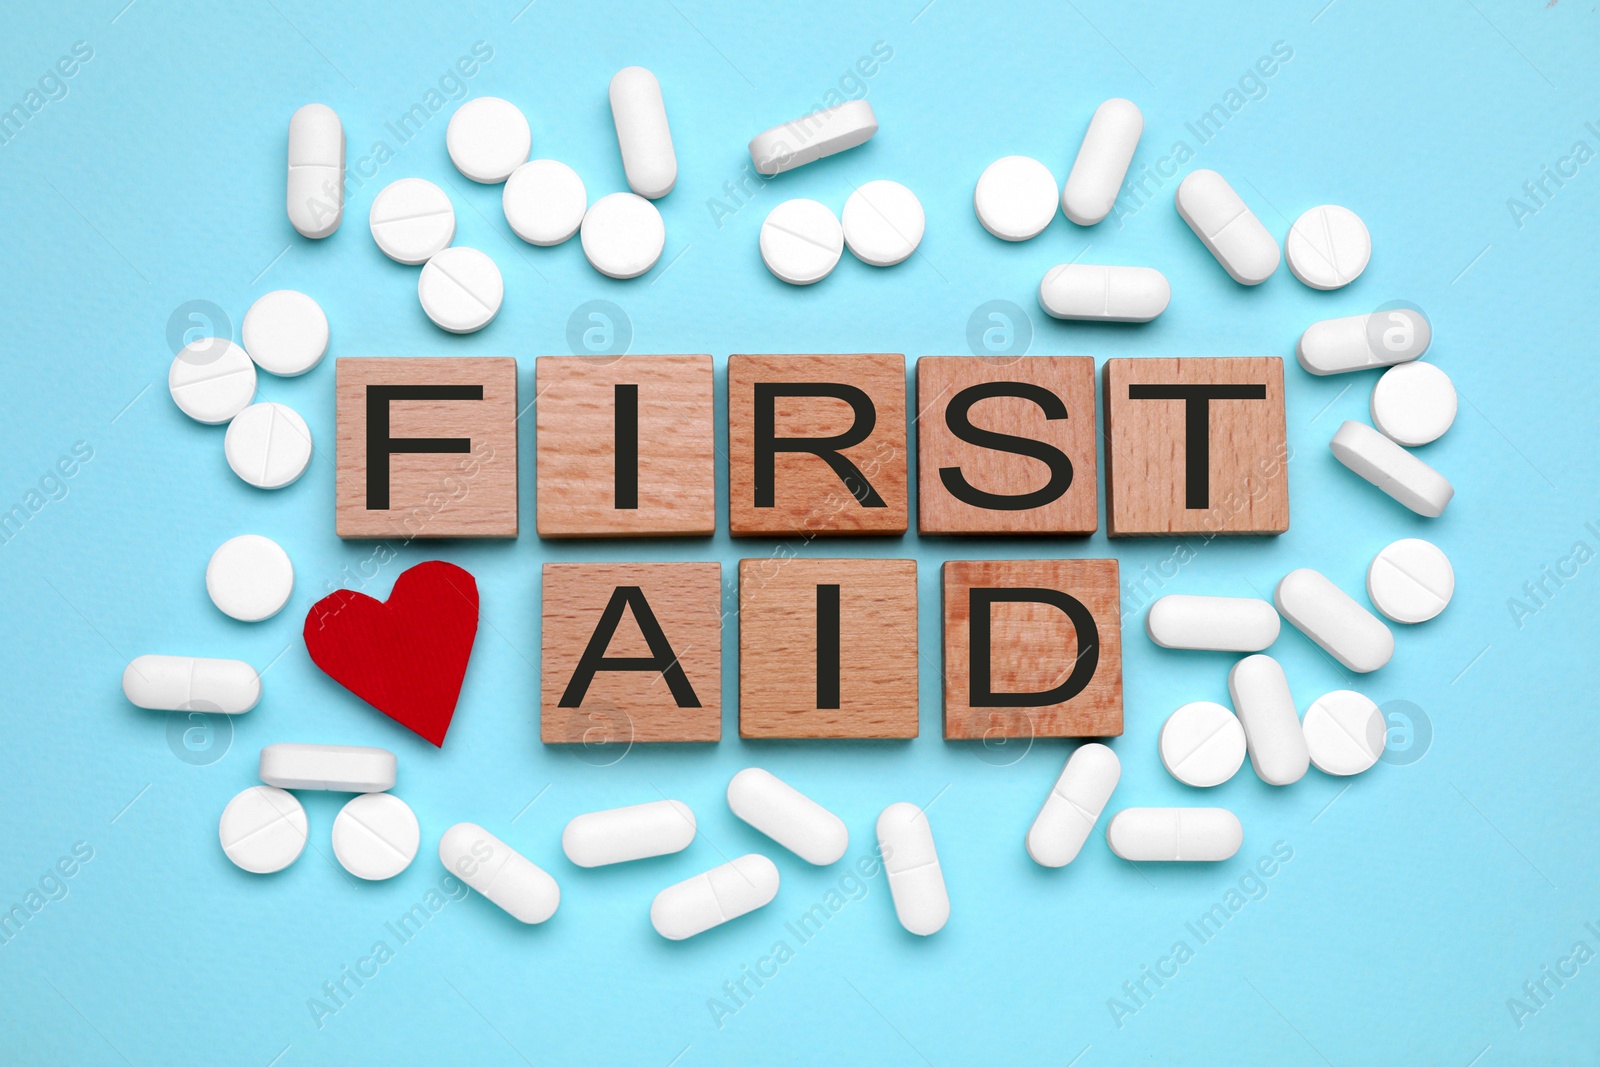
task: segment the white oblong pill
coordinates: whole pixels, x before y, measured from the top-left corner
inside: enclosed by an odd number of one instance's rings
[[[1274,594],[1274,602],[1282,615],[1349,670],[1368,674],[1388,663],[1394,653],[1394,637],[1388,627],[1320,572],[1307,568],[1293,570],[1279,581]]]
[[[1269,785],[1281,786],[1291,784],[1304,776],[1309,764],[1306,742],[1285,674],[1276,659],[1257,653],[1242,660],[1231,669],[1228,679],[1229,690],[1236,714],[1245,734],[1248,755],[1258,776]]]
[[[257,382],[256,367],[243,348],[224,338],[205,338],[190,343],[177,353],[169,369],[169,391],[180,410],[197,421],[213,425],[227,422],[249,405],[255,394]]]
[[[420,841],[420,829],[414,813],[401,799],[389,792],[369,792],[356,797],[343,806],[333,823],[332,846],[336,859],[351,874],[366,880],[384,880],[398,875],[408,867],[416,855]]]
[[[841,218],[844,241],[857,258],[872,266],[885,267],[901,263],[915,252],[925,232],[925,214],[919,199],[904,185],[890,180],[875,180],[858,187],[847,200]]]
[[[609,99],[627,181],[633,193],[652,199],[663,197],[674,188],[677,176],[677,163],[660,84],[655,75],[645,67],[631,66],[618,71],[609,82]]]
[[[1242,827],[1236,815],[1226,809],[1198,807],[1125,808],[1112,818],[1107,829],[1107,840],[1113,852],[1123,860],[1158,862],[1214,862],[1229,859],[1237,853],[1243,838]]]
[[[1308,210],[1295,221],[1285,241],[1285,254],[1291,271],[1303,284],[1320,290],[1338,289],[1353,282],[1367,268],[1372,249],[1370,235],[1363,221],[1349,209],[1336,205],[1322,205]]]
[[[736,816],[808,862],[817,865],[829,865],[840,859],[848,847],[848,829],[839,817],[790,785],[764,769],[752,767],[738,772],[730,781],[727,791],[728,806]]]
[[[1373,390],[1370,405],[1374,426],[1397,444],[1412,447],[1428,444],[1442,436],[1452,425],[1457,413],[1458,399],[1456,391],[1448,375],[1432,363],[1412,362],[1393,367],[1380,377]]]
[[[1446,554],[1430,542],[1417,538],[1406,538],[1395,541],[1380,551],[1369,566],[1367,580],[1369,598],[1382,614],[1395,622],[1413,624],[1428,621],[1442,612],[1452,598],[1455,584],[1453,568]]]
[[[1409,308],[1396,308],[1383,311],[1316,322],[1304,331],[1297,345],[1297,358],[1303,368],[1312,374],[1328,375],[1404,363],[1418,358],[1426,352],[1431,342],[1431,323],[1420,311]]]
[[[1337,690],[1319,697],[1307,710],[1303,723],[1311,763],[1321,771],[1330,775],[1347,776],[1364,772],[1378,761],[1386,745],[1387,725],[1379,707],[1365,695],[1350,690]]]
[[[577,173],[566,164],[550,159],[535,159],[523,164],[510,176],[503,189],[502,205],[508,223],[520,239],[538,246],[553,246],[563,243],[577,233],[583,221],[588,204],[586,188]]]
[[[696,818],[687,804],[674,800],[661,800],[579,815],[568,822],[562,836],[563,850],[571,862],[581,867],[596,867],[679,852],[688,847],[696,833]]]
[[[551,875],[481,826],[467,821],[448,828],[441,837],[438,848],[439,859],[447,870],[524,925],[544,923],[556,912],[560,901],[559,885]]]
[[[974,192],[974,208],[979,221],[990,234],[1012,242],[1031,239],[1045,229],[1056,215],[1059,191],[1054,176],[1043,163],[1030,157],[1015,155],[1001,158],[990,164],[980,176]]]
[[[1454,493],[1452,484],[1435,469],[1370,426],[1346,420],[1330,441],[1330,450],[1342,464],[1411,510],[1426,517],[1437,517],[1443,513]]]
[[[651,923],[660,935],[671,940],[683,940],[763,907],[775,898],[780,884],[779,872],[769,858],[758,854],[747,854],[666,888],[656,895],[650,909]]]
[[[329,325],[325,314],[315,300],[303,293],[292,290],[278,290],[264,295],[255,301],[247,312],[242,325],[243,346],[250,357],[261,369],[278,376],[298,376],[311,370],[321,361],[327,349],[329,338]]]
[[[230,421],[224,440],[225,455],[230,468],[244,481],[263,490],[283,488],[299,479],[309,464],[313,451],[313,444],[309,428],[300,415],[285,405],[273,402],[263,402],[248,406]]]
[[[1219,785],[1231,779],[1242,765],[1247,748],[1244,730],[1236,716],[1228,709],[1214,702],[1200,701],[1179,706],[1167,719],[1159,735],[1158,748],[1163,765],[1175,779],[1189,786],[1204,788]]]
[[[824,205],[815,200],[799,198],[780,203],[768,214],[760,230],[759,247],[763,261],[774,276],[792,285],[809,285],[827,277],[838,263],[843,248],[843,230],[838,218]]]
[[[1155,643],[1165,648],[1241,652],[1257,652],[1265,649],[1277,639],[1280,631],[1280,618],[1271,604],[1258,598],[1207,596],[1173,594],[1161,597],[1152,604],[1146,616],[1147,633]]]
[[[342,218],[344,191],[345,137],[341,121],[332,108],[313,102],[298,109],[291,117],[289,128],[286,208],[289,221],[301,235],[313,239],[325,238],[337,230]]]
[[[881,853],[898,921],[908,932],[927,937],[943,928],[950,916],[950,904],[930,825],[923,810],[907,801],[888,805],[875,824]]]
[[[1170,286],[1165,276],[1153,268],[1080,264],[1063,264],[1051,268],[1044,277],[1039,288],[1039,304],[1051,316],[1062,319],[1127,322],[1151,321],[1164,311],[1170,301]]]
[[[137,707],[166,711],[195,711],[226,714],[241,714],[254,708],[261,697],[261,679],[252,666],[240,660],[161,655],[141,655],[130,661],[122,675],[122,688],[127,699]]]
[[[498,267],[490,257],[475,248],[451,247],[443,250],[427,261],[418,278],[418,297],[425,314],[439,328],[455,334],[471,333],[483,329],[496,317],[503,301],[504,283]]]
[[[1202,169],[1190,173],[1180,184],[1174,196],[1178,213],[1233,279],[1244,285],[1257,285],[1268,279],[1278,268],[1281,256],[1277,242],[1224,178],[1215,171]]]
[[[264,785],[247,788],[232,798],[225,808],[219,822],[219,839],[224,852],[235,865],[250,873],[265,874],[283,870],[298,858],[306,844],[308,825],[304,809],[296,798],[279,788]]]
[[[1113,750],[1103,744],[1091,742],[1080,745],[1070,756],[1026,835],[1025,846],[1030,857],[1041,866],[1059,869],[1076,859],[1120,779],[1120,763]]]
[[[1062,210],[1073,223],[1086,226],[1098,223],[1110,213],[1124,180],[1143,129],[1142,113],[1136,105],[1126,99],[1114,98],[1102,103],[1095,111],[1061,193]]]
[[[237,620],[250,622],[265,620],[277,614],[290,599],[294,582],[293,566],[287,554],[275,541],[260,535],[248,534],[231,538],[216,549],[208,562],[205,578],[208,595],[220,611]]]
[[[774,175],[862,144],[876,133],[879,127],[871,105],[865,99],[850,101],[838,106],[813,112],[762,132],[749,142],[749,152],[757,172],[763,175]]]
[[[409,177],[396,180],[382,189],[374,199],[369,214],[369,229],[376,245],[388,258],[406,265],[421,265],[449,246],[455,235],[456,221],[452,203],[443,189],[426,179]]]
[[[659,259],[664,247],[665,235],[664,223],[658,209],[649,200],[632,193],[612,193],[597,200],[584,214],[580,227],[580,239],[584,253],[592,267],[602,274],[620,280],[635,278],[649,271]]]
[[[531,148],[531,132],[526,117],[513,103],[497,97],[479,97],[463,103],[451,117],[446,133],[448,155],[458,170],[469,179],[484,184],[493,184],[505,181],[515,169],[528,159]]]
[[[259,775],[264,783],[280,788],[362,793],[383,792],[392,788],[396,780],[397,760],[393,752],[377,747],[295,743],[276,743],[262,747],[259,760]]]

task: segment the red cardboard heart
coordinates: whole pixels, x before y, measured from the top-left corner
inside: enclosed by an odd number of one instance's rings
[[[397,578],[387,602],[343,588],[314,603],[306,618],[303,634],[308,653],[315,664],[337,682],[386,715],[441,748],[453,715],[476,634],[480,601],[474,577],[464,569],[438,560],[414,565]]]

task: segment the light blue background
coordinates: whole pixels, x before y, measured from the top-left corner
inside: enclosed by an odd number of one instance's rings
[[[0,952],[0,1046],[11,1063],[1013,1062],[1580,1063],[1600,1056],[1600,962],[1589,962],[1518,1022],[1506,1002],[1585,942],[1599,952],[1594,661],[1600,564],[1576,565],[1536,603],[1522,589],[1600,537],[1593,366],[1600,162],[1589,162],[1518,226],[1506,202],[1581,141],[1600,151],[1596,18],[1587,4],[1542,2],[1212,4],[878,3],[372,4],[245,0],[220,14],[162,0],[12,6],[0,46],[0,106],[18,102],[77,40],[94,55],[0,152],[5,383],[0,424],[0,511],[21,502],[80,440],[94,455],[0,550],[6,616],[0,773],[0,906],[18,902],[79,841],[94,855]],[[310,664],[298,633],[305,609],[373,551],[333,531],[332,355],[514,354],[530,399],[534,356],[565,352],[568,315],[593,298],[624,308],[639,352],[964,352],[971,310],[994,298],[1028,309],[1036,354],[1286,356],[1294,527],[1284,537],[1211,543],[1163,591],[1251,595],[1299,565],[1317,567],[1360,598],[1366,563],[1390,539],[1421,534],[1444,546],[1458,570],[1456,601],[1437,622],[1398,629],[1394,663],[1355,684],[1399,711],[1390,760],[1349,784],[1312,772],[1292,788],[1266,788],[1249,770],[1207,794],[1175,784],[1154,751],[1159,724],[1180,702],[1225,698],[1230,656],[1157,650],[1126,601],[1124,777],[1111,806],[1212,803],[1235,809],[1247,830],[1238,858],[1215,866],[1137,867],[1112,858],[1098,833],[1071,868],[1045,871],[1025,856],[1021,838],[1072,744],[987,748],[941,740],[937,566],[947,557],[1117,556],[1128,579],[1172,555],[1173,541],[859,540],[801,548],[807,554],[916,555],[921,568],[921,737],[909,744],[745,743],[736,737],[736,640],[724,641],[725,736],[720,745],[577,754],[538,742],[539,563],[546,560],[721,559],[730,609],[735,561],[771,542],[542,543],[533,533],[532,436],[524,419],[521,539],[403,548],[400,564],[441,557],[472,569],[483,593],[482,627],[453,730],[438,752],[336,687]],[[1371,268],[1347,290],[1315,293],[1283,270],[1255,291],[1233,285],[1174,213],[1171,179],[1128,218],[1084,231],[1059,218],[1034,242],[1009,246],[983,233],[971,212],[972,183],[993,158],[1029,153],[1064,177],[1092,108],[1116,94],[1138,101],[1147,123],[1134,167],[1155,166],[1179,139],[1233,182],[1277,237],[1305,207],[1340,202],[1362,214],[1376,240]],[[450,104],[363,184],[353,168],[477,41],[494,51],[463,91],[509,97],[531,118],[536,153],[572,163],[594,197],[623,187],[605,87],[621,65],[646,64],[663,83],[680,164],[662,265],[632,283],[600,278],[574,243],[538,250],[509,235],[494,188],[461,179],[443,149]],[[255,297],[282,286],[312,293],[332,320],[331,361],[299,380],[263,377],[259,395],[299,409],[323,448],[302,481],[275,494],[249,489],[226,469],[220,431],[182,417],[165,392],[168,317],[187,300],[212,300],[237,324]],[[1368,311],[1393,298],[1416,301],[1436,324],[1431,353],[1463,394],[1456,428],[1423,453],[1459,490],[1443,519],[1417,518],[1334,463],[1325,445],[1342,418],[1365,419],[1372,376],[1314,379],[1292,363],[1294,340],[1312,320]],[[254,781],[258,748],[281,739],[383,745],[399,752],[401,794],[424,827],[419,860],[393,882],[357,885],[331,862],[327,833],[343,797],[305,793],[314,847],[281,876],[240,873],[217,848],[216,818],[229,797]],[[947,929],[925,941],[900,930],[881,874],[804,945],[785,928],[847,873],[806,867],[730,816],[722,792],[731,773],[756,762],[788,778],[843,815],[861,857],[888,802],[929,803],[954,910]],[[441,182],[457,205],[458,243],[485,249],[504,271],[508,296],[498,321],[470,338],[443,335],[418,310],[414,270],[385,261],[365,231],[373,194],[407,174]],[[762,269],[755,236],[767,210],[794,195],[841,207],[852,185],[882,176],[913,187],[929,215],[920,255],[889,271],[845,259],[815,288],[783,287]],[[126,659],[148,650],[242,657],[266,669],[264,698],[209,765],[177,759],[164,716],[129,707],[117,686]],[[403,946],[385,926],[440,884],[437,835],[457,820],[481,821],[556,875],[564,902],[548,925],[524,929],[477,896],[449,903]],[[819,104],[881,40],[894,54],[863,85],[883,128],[868,146],[783,177],[718,225],[707,202],[740,174],[751,134]],[[307,100],[328,102],[344,119],[353,175],[343,228],[324,243],[298,239],[283,214],[285,122]],[[1172,281],[1171,309],[1148,327],[1066,325],[1042,316],[1033,295],[1046,267],[1082,255],[1086,261],[1157,265]],[[751,849],[775,855],[784,886],[769,909],[684,944],[662,941],[646,919],[657,889]],[[695,807],[703,834],[687,852],[621,869],[579,871],[558,850],[567,818],[665,793]],[[268,624],[235,624],[207,602],[202,571],[213,547],[243,531],[277,538],[296,562],[295,601]],[[1300,705],[1353,680],[1288,626],[1276,645]],[[1187,129],[1281,40],[1294,54],[1204,146]],[[1293,853],[1207,944],[1186,930],[1278,846]],[[318,1028],[307,1002],[382,939],[395,955]],[[719,1026],[707,1004],[783,939],[795,955]],[[1182,939],[1194,957],[1139,1001],[1124,992]],[[365,587],[383,597],[400,565]]]

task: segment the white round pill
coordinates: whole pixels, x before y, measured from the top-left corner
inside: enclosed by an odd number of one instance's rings
[[[199,422],[210,424],[226,423],[248,405],[254,397],[257,381],[256,367],[244,350],[230,340],[221,338],[205,338],[190,343],[177,353],[169,369],[169,390],[175,403],[185,414]]]
[[[843,248],[843,231],[838,219],[829,208],[812,199],[793,199],[779,204],[768,214],[760,230],[759,243],[760,253],[768,269],[782,281],[795,285],[812,284],[826,277],[838,263]]]
[[[504,284],[500,271],[491,258],[479,250],[467,247],[451,247],[439,252],[424,265],[418,280],[418,294],[421,305],[428,318],[441,329],[458,334],[472,333],[486,327],[496,316],[503,302]]]
[[[463,175],[476,182],[487,184],[503,182],[528,158],[531,148],[531,132],[526,118],[519,109],[508,101],[495,97],[481,97],[465,102],[452,116],[446,132],[447,149],[453,163]]]
[[[224,809],[219,824],[219,837],[224,852],[235,865],[250,873],[265,874],[282,870],[294,862],[302,852],[307,839],[307,819],[303,807],[293,795],[276,787],[260,785],[248,788],[233,797]]]
[[[1058,205],[1059,188],[1051,171],[1038,160],[1024,156],[1008,156],[991,163],[979,178],[974,195],[974,205],[979,222],[993,235],[1008,241],[1027,240],[1042,232],[1054,218]]]
[[[329,339],[329,325],[325,314],[315,300],[303,293],[292,290],[276,290],[257,299],[247,311],[242,327],[243,346],[250,357],[261,369],[278,376],[298,376],[311,370],[320,362],[327,350]]]
[[[1285,254],[1292,273],[1305,285],[1321,290],[1337,289],[1353,282],[1367,268],[1372,249],[1370,234],[1361,218],[1346,208],[1336,205],[1322,205],[1308,210],[1295,221],[1285,241]]]
[[[925,230],[925,212],[918,198],[905,186],[890,180],[875,180],[858,187],[848,199],[842,213],[842,229],[845,242],[855,256],[869,265],[885,267],[900,263],[913,254],[919,245]]]
[[[420,843],[420,829],[416,818],[410,807],[392,793],[381,792],[358,795],[342,808],[335,820],[332,831],[332,845],[335,856],[343,867],[353,875],[368,880],[382,880],[396,876],[407,868],[415,856]]]
[[[224,443],[227,462],[234,472],[247,483],[263,489],[278,489],[293,483],[305,472],[313,452],[310,430],[299,414],[285,405],[273,402],[263,402],[246,407],[229,424]]]
[[[421,178],[410,177],[397,180],[380,191],[374,199],[369,215],[369,225],[372,236],[379,249],[392,260],[407,265],[421,264],[449,246],[454,237],[456,222],[453,206],[447,194],[436,184]]]
[[[1158,746],[1163,765],[1175,779],[1190,786],[1207,787],[1219,785],[1231,779],[1241,766],[1246,754],[1246,737],[1240,720],[1228,709],[1217,703],[1202,701],[1183,705],[1174,711],[1160,731]]]
[[[1395,366],[1384,373],[1374,387],[1371,399],[1371,412],[1375,426],[1397,444],[1414,447],[1430,443],[1443,435],[1451,426],[1457,413],[1458,397],[1449,375],[1431,363],[1412,362]]]
[[[659,210],[647,199],[632,193],[613,193],[601,198],[588,208],[582,219],[580,239],[584,253],[590,264],[602,274],[615,279],[624,280],[640,276],[650,270],[658,260],[664,247],[665,229]]]
[[[1369,566],[1367,584],[1369,598],[1382,614],[1396,622],[1413,624],[1430,620],[1442,612],[1454,594],[1454,569],[1445,553],[1429,541],[1417,538],[1405,538],[1394,542],[1380,551]]]
[[[264,536],[249,534],[231,538],[216,549],[209,561],[206,572],[206,587],[210,597],[219,610],[232,618],[248,622],[265,620],[277,614],[287,602],[293,590],[294,574],[292,564],[286,552],[274,541]]]
[[[523,164],[513,173],[504,186],[502,199],[504,214],[513,231],[523,240],[538,246],[553,246],[564,242],[576,234],[583,221],[587,207],[587,192],[582,180],[572,168],[556,160],[536,159]]]
[[[1324,773],[1342,776],[1358,774],[1370,768],[1382,755],[1386,742],[1387,728],[1382,712],[1374,702],[1362,694],[1347,689],[1328,693],[1314,701],[1304,716],[1303,725],[1311,763]]]

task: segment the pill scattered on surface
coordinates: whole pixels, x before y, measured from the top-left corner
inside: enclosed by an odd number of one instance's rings
[[[649,271],[659,259],[664,248],[665,236],[664,224],[658,209],[649,200],[632,193],[612,193],[596,201],[583,216],[580,228],[580,238],[584,253],[592,267],[604,275],[621,281],[637,277]]]
[[[1124,860],[1144,862],[1214,862],[1229,859],[1237,853],[1243,838],[1242,827],[1236,815],[1226,809],[1198,807],[1125,808],[1112,818],[1107,829],[1107,840],[1113,852]]]
[[[122,687],[127,700],[141,708],[166,711],[194,711],[227,714],[242,714],[255,707],[261,697],[261,679],[251,664],[239,660],[160,655],[141,655],[129,662],[122,675]]]
[[[560,901],[559,886],[551,875],[481,826],[467,821],[448,828],[441,837],[438,848],[440,861],[447,870],[520,922],[531,925],[545,922],[556,912]]]
[[[1431,326],[1425,315],[1415,309],[1397,308],[1389,310],[1316,322],[1304,331],[1297,345],[1297,358],[1303,368],[1312,374],[1329,375],[1404,363],[1418,358],[1426,352],[1431,342]]]
[[[301,235],[313,239],[325,238],[337,230],[342,218],[344,193],[345,137],[341,121],[332,108],[313,102],[298,109],[291,118],[289,128],[286,208],[289,221]]]
[[[833,864],[843,856],[848,846],[848,829],[839,817],[790,785],[764,769],[751,767],[742,770],[733,776],[726,791],[729,807],[736,816],[808,862],[817,865]]]
[[[1303,283],[1320,291],[1340,288],[1356,280],[1367,267],[1372,249],[1370,235],[1364,222],[1352,211],[1339,205],[1322,205],[1308,210],[1295,221],[1285,241],[1285,253],[1291,272]]]
[[[230,468],[247,483],[262,489],[278,489],[289,485],[299,479],[306,469],[313,453],[313,445],[309,428],[300,415],[285,405],[273,402],[251,404],[230,421],[224,440],[225,455]]]
[[[908,932],[927,937],[943,928],[950,916],[950,904],[929,821],[922,809],[907,801],[889,805],[880,815],[876,828],[885,870],[898,920]]]
[[[178,352],[169,369],[169,391],[180,410],[197,421],[213,425],[227,422],[249,405],[255,394],[257,382],[256,366],[244,349],[226,338],[204,338],[190,343]]]
[[[759,245],[763,261],[774,276],[792,285],[810,285],[826,277],[839,262],[843,245],[843,230],[838,218],[824,205],[812,199],[793,199],[779,204],[768,214],[760,230]]]
[[[1228,683],[1234,710],[1245,734],[1248,755],[1258,776],[1269,785],[1282,786],[1291,784],[1303,777],[1310,763],[1305,738],[1285,674],[1276,659],[1258,653],[1242,660],[1229,671]]]
[[[388,258],[406,265],[421,265],[449,246],[455,235],[456,221],[452,203],[443,189],[426,179],[408,177],[392,182],[378,193],[369,212],[369,228],[376,245]]]
[[[1109,214],[1120,191],[1143,129],[1142,113],[1136,105],[1126,99],[1114,98],[1102,103],[1095,111],[1061,193],[1061,202],[1064,213],[1076,224],[1086,226],[1098,223]]]
[[[1202,169],[1190,173],[1180,184],[1174,197],[1178,213],[1233,279],[1244,285],[1257,285],[1268,279],[1278,268],[1282,258],[1277,242],[1224,178],[1215,171]]]
[[[1330,775],[1347,776],[1364,772],[1376,763],[1385,749],[1387,726],[1380,708],[1365,695],[1349,690],[1339,690],[1322,695],[1308,708],[1303,723],[1311,762],[1319,770]]]
[[[242,327],[243,346],[249,356],[261,369],[278,376],[298,376],[311,370],[321,361],[328,347],[329,327],[326,315],[315,300],[303,293],[292,290],[276,290],[257,299],[247,311]]]
[[[883,267],[899,264],[913,254],[923,238],[925,227],[925,214],[919,199],[904,185],[890,180],[874,180],[858,187],[847,200],[841,216],[844,241],[856,257],[869,265]]]
[[[408,867],[416,855],[420,841],[420,829],[414,813],[401,799],[389,792],[370,792],[355,797],[341,809],[334,822],[332,832],[332,846],[336,859],[351,874],[366,880],[384,880],[398,875]]]
[[[1051,268],[1043,278],[1039,291],[1040,306],[1051,316],[1062,319],[1128,322],[1143,322],[1153,320],[1166,309],[1170,300],[1170,286],[1165,276],[1153,268],[1080,264],[1063,264]]]
[[[1213,702],[1201,701],[1182,705],[1169,716],[1159,735],[1158,748],[1163,765],[1176,780],[1193,787],[1212,787],[1228,781],[1237,773],[1246,755],[1245,733],[1237,717],[1228,709]]]
[[[578,232],[588,206],[586,189],[581,179],[572,168],[556,160],[536,159],[523,164],[510,176],[503,189],[502,205],[508,223],[520,239],[538,246],[553,246],[563,243]]]
[[[1455,581],[1452,565],[1445,553],[1432,543],[1418,538],[1406,538],[1395,541],[1380,551],[1369,566],[1367,580],[1369,598],[1382,614],[1395,622],[1413,624],[1429,621],[1442,612],[1453,596]]]
[[[1454,494],[1452,484],[1435,469],[1370,426],[1352,421],[1345,421],[1330,441],[1330,450],[1342,464],[1414,512],[1427,517],[1437,517],[1443,513]]]
[[[1059,869],[1076,859],[1120,779],[1120,762],[1113,750],[1103,744],[1091,742],[1080,745],[1070,756],[1030,828],[1024,841],[1029,857],[1042,866]]]
[[[671,940],[683,940],[763,907],[775,898],[780,884],[779,871],[769,858],[758,854],[747,854],[663,889],[653,900],[650,911],[652,925],[661,936]]]
[[[366,793],[387,791],[395,785],[397,762],[393,752],[378,747],[293,743],[276,743],[262,747],[259,759],[259,775],[264,783],[283,789],[290,789]]]
[[[250,873],[267,874],[284,869],[298,858],[306,845],[308,825],[303,807],[295,797],[279,788],[264,785],[247,788],[232,798],[226,806],[219,821],[219,839],[225,854],[237,866]]]
[[[1380,377],[1373,390],[1370,406],[1374,427],[1399,445],[1412,447],[1428,444],[1442,436],[1452,425],[1457,413],[1458,399],[1456,391],[1448,375],[1431,363],[1413,362],[1393,367]]]
[[[483,329],[496,317],[503,301],[504,283],[498,267],[490,257],[477,249],[466,247],[452,247],[445,249],[427,261],[419,275],[418,284],[419,301],[427,317],[439,328],[455,334],[471,333]]]
[[[525,115],[513,104],[498,97],[478,97],[462,104],[451,117],[446,133],[447,151],[454,165],[467,178],[483,184],[493,184],[505,181],[518,166],[527,161],[531,150],[531,131]]]
[[[561,835],[563,850],[571,862],[581,867],[596,867],[675,853],[688,847],[696,834],[696,820],[691,808],[678,800],[661,800],[578,815],[569,822]]]
[[[677,176],[677,163],[660,84],[656,76],[646,68],[631,65],[614,74],[609,86],[609,98],[627,182],[632,192],[650,199],[663,197],[674,188]]]
[[[866,100],[853,100],[832,108],[820,110],[764,131],[751,140],[748,147],[756,172],[765,175],[774,175],[857,146],[874,136],[879,127],[872,108]]]
[[[1290,572],[1277,585],[1274,596],[1275,603],[1282,616],[1299,629],[1348,669],[1362,674],[1377,670],[1389,662],[1394,652],[1393,634],[1386,625],[1321,573],[1309,568],[1301,568]]]
[[[974,194],[974,208],[979,221],[990,234],[1012,242],[1031,239],[1045,229],[1054,218],[1057,210],[1059,189],[1052,173],[1043,163],[1030,157],[1015,155],[1001,158],[988,166],[978,180]]]
[[[1171,594],[1157,599],[1146,614],[1146,632],[1157,645],[1172,649],[1254,652],[1264,650],[1276,640],[1280,631],[1280,617],[1270,603],[1257,598]]]
[[[293,566],[286,552],[274,541],[261,535],[247,534],[231,538],[216,549],[209,560],[205,576],[208,595],[220,611],[237,620],[249,622],[265,620],[277,614],[289,600],[294,584]]]

